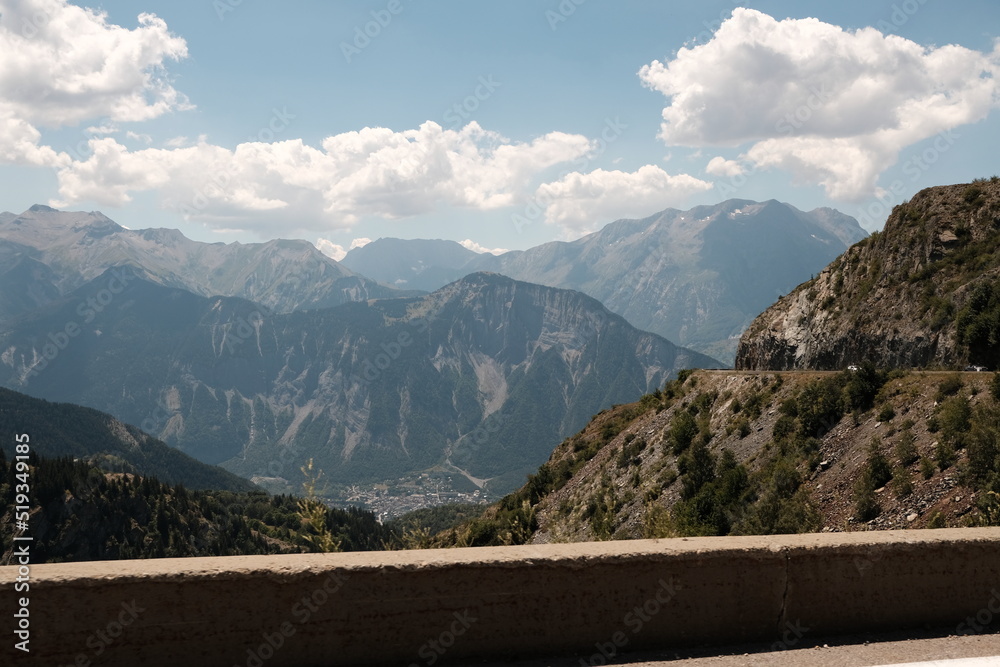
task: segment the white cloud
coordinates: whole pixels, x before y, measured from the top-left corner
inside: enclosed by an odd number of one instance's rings
[[[126,138],[130,139],[134,141],[138,141],[147,145],[152,144],[152,138],[150,135],[142,133],[137,133],[130,130],[126,132]]]
[[[337,261],[341,261],[347,254],[347,250],[340,244],[336,244],[329,240],[324,238],[321,238],[314,244],[319,251]]]
[[[703,146],[737,146],[753,141],[745,156],[759,167],[776,167],[792,172],[801,183],[821,183],[831,197],[855,201],[874,194],[878,176],[895,162],[902,148],[952,128],[984,119],[1000,100],[1000,46],[989,55],[958,46],[928,47],[869,28],[851,32],[815,19],[787,19],[780,21],[752,9],[736,8],[707,44],[680,49],[674,59],[665,63],[654,61],[638,72],[643,83],[671,99],[663,114],[660,136],[668,145]]]
[[[474,252],[481,254],[487,253],[495,255],[499,255],[508,252],[508,249],[498,248],[490,249],[470,239],[466,239],[458,243],[464,247]]]
[[[546,205],[546,222],[557,224],[569,232],[584,233],[592,231],[610,220],[625,217],[639,217],[648,215],[680,203],[686,196],[711,189],[712,184],[687,174],[671,175],[658,166],[646,165],[633,172],[595,170],[587,174],[573,172],[556,182],[543,184],[536,191],[535,200]]]
[[[324,254],[337,261],[341,261],[346,255],[348,251],[341,245],[324,238],[320,238],[314,245]],[[350,246],[351,250],[364,246],[372,242],[372,239],[362,237],[354,239]]]
[[[38,128],[71,126],[89,120],[103,118],[105,122],[90,134],[104,134],[118,122],[149,120],[175,109],[191,108],[186,99],[171,86],[164,76],[163,65],[166,60],[178,60],[187,57],[186,41],[170,33],[164,21],[152,14],[138,14],[138,28],[130,30],[108,23],[106,13],[73,5],[64,0],[0,0],[0,162],[48,165],[66,164],[70,158],[38,143],[41,137]]]
[[[726,159],[720,156],[716,156],[710,160],[705,169],[706,173],[717,176],[726,177],[738,176],[744,173],[744,169],[738,161]]]
[[[513,142],[472,122],[461,130],[446,130],[430,120],[417,129],[397,132],[384,128],[367,128],[326,138],[320,150],[297,140],[269,143],[242,143],[232,150],[206,143],[203,137],[192,147],[132,151],[110,137],[90,140],[91,157],[62,166],[58,172],[61,206],[91,199],[114,207],[130,202],[133,192],[158,191],[165,206],[211,225],[228,225],[237,218],[261,234],[289,233],[288,220],[296,220],[296,231],[351,227],[360,217],[375,216],[392,219],[430,212],[443,205],[485,210],[508,206],[526,197],[531,183],[541,170],[586,155],[593,145],[583,136],[553,132],[529,142]]]

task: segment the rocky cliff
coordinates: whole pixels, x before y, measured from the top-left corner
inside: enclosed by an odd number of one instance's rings
[[[894,209],[882,231],[854,245],[813,279],[801,285],[761,314],[740,338],[735,367],[756,370],[835,369],[868,361],[883,367],[948,367],[978,364],[995,367],[1000,360],[998,341],[1000,298],[1000,178],[926,189]]]

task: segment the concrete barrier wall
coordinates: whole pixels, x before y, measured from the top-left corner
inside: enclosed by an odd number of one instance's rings
[[[585,664],[604,664],[605,657],[633,649],[764,641],[791,647],[803,639],[856,631],[935,627],[971,632],[1000,617],[1000,529],[953,529],[788,536],[704,538],[425,551],[149,560],[37,565],[30,567],[30,592],[15,592],[18,567],[0,567],[0,601],[4,626],[0,665],[125,665],[129,667],[312,666],[337,664],[430,665],[457,659],[526,657],[545,654],[578,655]],[[14,649],[18,598],[29,597],[30,654]]]

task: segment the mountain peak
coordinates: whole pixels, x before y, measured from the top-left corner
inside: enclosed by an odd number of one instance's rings
[[[59,212],[58,210],[49,206],[41,204],[35,204],[28,209],[28,212]]]

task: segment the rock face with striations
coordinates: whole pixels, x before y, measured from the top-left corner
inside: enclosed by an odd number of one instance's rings
[[[836,369],[867,360],[884,367],[949,367],[980,364],[995,368],[1000,359],[1000,183],[997,177],[966,184],[928,188],[894,209],[882,231],[854,245],[821,272],[770,307],[751,324],[740,340],[736,361],[738,370]]]

